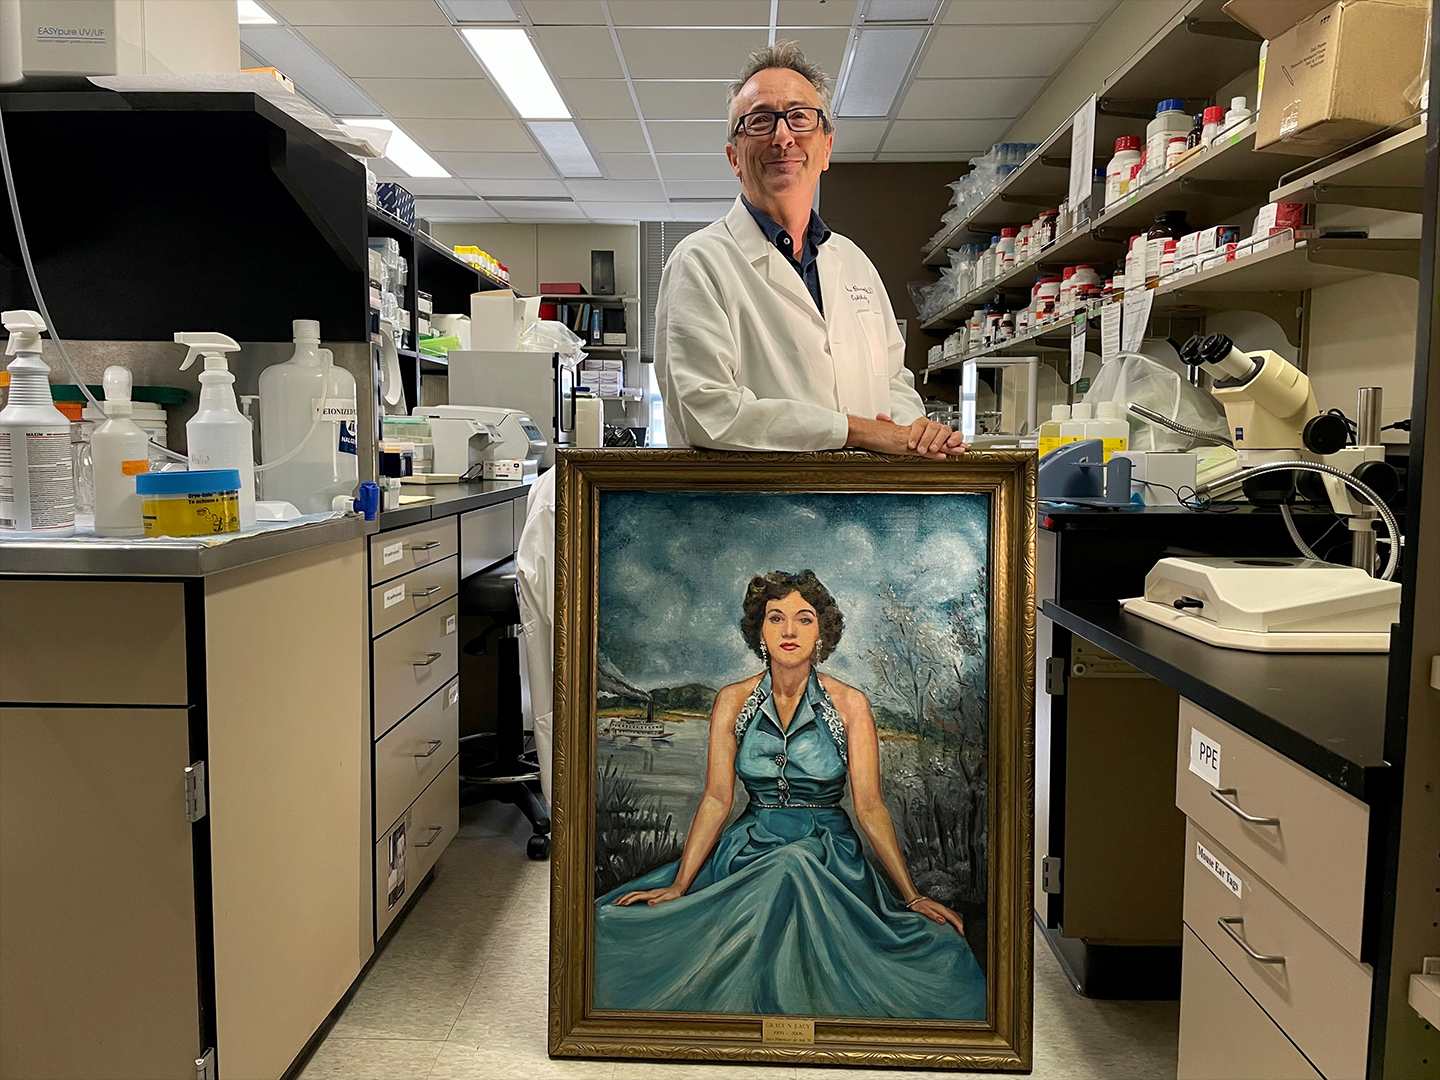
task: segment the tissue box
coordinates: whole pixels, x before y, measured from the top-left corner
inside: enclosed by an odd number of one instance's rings
[[[376,194],[378,206],[400,220],[406,225],[413,228],[415,219],[414,200],[413,195],[398,183],[392,182],[377,183]]]

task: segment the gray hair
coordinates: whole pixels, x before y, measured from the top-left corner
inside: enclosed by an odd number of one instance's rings
[[[800,74],[815,88],[820,108],[823,112],[823,130],[828,133],[834,130],[831,120],[831,79],[818,65],[807,60],[797,42],[787,39],[752,52],[736,78],[727,88],[727,114],[729,126],[727,141],[734,141],[734,129],[737,119],[733,114],[735,100],[751,78],[760,72],[769,69],[788,69]]]

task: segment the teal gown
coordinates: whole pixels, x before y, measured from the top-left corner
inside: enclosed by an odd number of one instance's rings
[[[815,674],[787,730],[779,724],[767,672],[736,719],[736,772],[749,797],[749,805],[719,838],[684,897],[660,904],[617,907],[613,901],[627,892],[670,886],[679,864],[673,861],[598,898],[595,911],[594,1004],[599,1009],[912,1019],[985,1020],[986,981],[965,939],[951,926],[908,911],[865,858],[860,838],[841,803],[847,778],[847,743],[843,722]]]

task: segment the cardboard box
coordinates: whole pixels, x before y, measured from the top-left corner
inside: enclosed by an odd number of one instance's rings
[[[1429,7],[1428,0],[1340,0],[1320,9],[1268,42],[1255,149],[1300,156],[1323,157],[1410,116],[1414,109],[1403,93],[1420,71]]]
[[[1258,34],[1261,38],[1272,41],[1300,22],[1332,4],[1335,0],[1228,0],[1223,7],[1223,12],[1232,19]]]
[[[471,344],[466,348],[484,351],[515,351],[518,347],[518,339],[525,327],[521,325],[524,312],[523,298],[517,297],[512,290],[501,289],[471,294],[470,331]]]

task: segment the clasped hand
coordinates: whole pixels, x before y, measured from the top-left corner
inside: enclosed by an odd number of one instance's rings
[[[907,426],[894,423],[888,415],[881,413],[873,421],[850,416],[847,446],[888,454],[921,456],[933,460],[944,460],[965,453],[969,448],[962,434],[941,423],[922,416]]]

